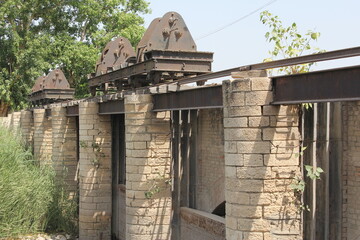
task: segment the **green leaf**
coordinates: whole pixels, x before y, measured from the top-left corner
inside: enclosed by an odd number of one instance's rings
[[[321,33],[315,32],[311,34],[311,38],[314,40],[317,40],[319,38],[320,34]]]

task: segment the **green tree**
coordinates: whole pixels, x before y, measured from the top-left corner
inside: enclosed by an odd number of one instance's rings
[[[269,26],[269,31],[265,35],[267,41],[274,44],[273,49],[269,51],[270,57],[264,60],[267,61],[271,61],[280,58],[287,58],[296,57],[307,54],[312,54],[319,53],[324,51],[310,45],[320,37],[320,33],[315,31],[309,30],[304,34],[299,32],[296,23],[293,23],[289,26],[283,26],[283,24],[279,17],[272,14],[268,11],[263,11],[260,15],[260,19],[264,25]],[[299,73],[308,72],[313,63],[307,63],[309,64],[304,64],[286,67],[279,69],[279,73],[292,74]]]
[[[102,49],[108,41],[117,36],[125,36],[135,47],[145,30],[143,26],[144,21],[140,14],[145,14],[149,12],[148,3],[143,0],[0,0],[0,115],[6,114],[9,109],[18,109],[26,106],[29,90],[38,76],[48,73],[50,69],[61,68],[71,84],[76,90],[76,97],[84,97],[87,93],[87,74],[93,72],[96,61]]]

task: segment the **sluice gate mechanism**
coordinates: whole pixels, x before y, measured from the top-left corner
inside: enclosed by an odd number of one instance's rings
[[[30,96],[31,105],[35,106],[52,103],[67,100],[72,100],[74,97],[74,89],[70,88],[70,85],[66,78],[64,74],[60,69],[52,70],[47,76],[40,76],[36,81],[32,89]]]
[[[95,73],[90,74],[88,82],[92,96],[96,95],[96,91],[102,91],[106,93],[110,88],[119,91],[126,89],[154,85],[161,83],[174,81],[186,77],[195,76],[211,72],[211,65],[213,57],[213,53],[209,52],[199,52],[193,39],[181,15],[175,12],[168,12],[161,18],[157,18],[153,20],[138,45],[135,53],[130,43],[126,38],[120,37],[108,43],[104,49],[97,65]],[[204,82],[198,82],[198,86],[204,84]]]

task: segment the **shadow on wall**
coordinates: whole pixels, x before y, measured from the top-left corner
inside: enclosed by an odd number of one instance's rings
[[[127,171],[126,176],[126,184],[127,188],[126,193],[127,217],[127,238],[130,239],[141,235],[149,240],[166,239],[170,239],[171,233],[171,209],[172,205],[171,190],[171,163],[170,140],[171,136],[170,127],[170,113],[166,112],[152,113],[146,112],[143,120],[138,119],[130,121],[128,118],[137,116],[126,116],[126,132],[127,134],[126,139],[127,143],[126,148],[126,167]]]

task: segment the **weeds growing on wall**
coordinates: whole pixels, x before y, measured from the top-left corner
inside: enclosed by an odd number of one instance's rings
[[[69,207],[63,203],[67,201],[61,189],[55,183],[55,174],[50,166],[40,166],[33,157],[30,150],[26,148],[22,142],[20,137],[6,129],[0,126],[0,238],[32,233],[41,232],[45,230],[58,230],[70,232],[75,227],[70,227],[69,218],[63,214],[71,211]],[[67,224],[62,223],[67,222]]]

